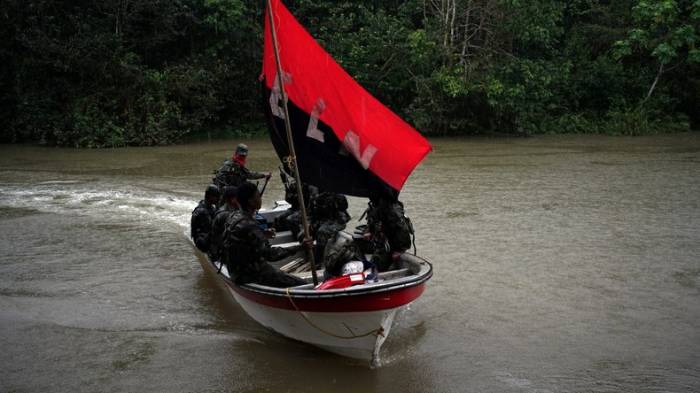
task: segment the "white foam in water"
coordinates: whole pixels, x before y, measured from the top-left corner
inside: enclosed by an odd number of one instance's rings
[[[196,205],[197,201],[193,199],[178,198],[149,190],[140,190],[135,186],[133,190],[111,189],[103,185],[99,186],[105,191],[94,191],[94,186],[76,181],[54,181],[38,183],[28,189],[25,185],[0,185],[0,206],[19,208],[29,208],[44,212],[94,215],[103,217],[107,214],[113,218],[128,220],[136,220],[156,223],[170,222],[185,228],[189,226],[190,214]]]

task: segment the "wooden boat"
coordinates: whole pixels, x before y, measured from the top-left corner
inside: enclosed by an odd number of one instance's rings
[[[397,312],[415,300],[424,292],[427,281],[432,277],[432,265],[426,261],[411,254],[402,254],[398,269],[378,274],[378,282],[369,282],[340,289],[317,290],[312,284],[310,272],[295,274],[308,281],[306,285],[289,288],[276,288],[255,284],[237,285],[230,279],[226,266],[221,266],[220,262],[210,260],[207,255],[193,247],[204,270],[213,275],[223,288],[234,297],[248,315],[262,325],[284,336],[313,345],[334,353],[352,358],[369,361],[376,367],[380,362],[380,348],[390,334],[394,318]],[[281,232],[273,240],[273,245],[284,247],[296,247],[290,232]],[[297,254],[275,264],[279,267],[292,264],[302,256]],[[280,209],[260,213],[267,218],[272,218]],[[323,277],[323,270],[317,270],[318,277]]]

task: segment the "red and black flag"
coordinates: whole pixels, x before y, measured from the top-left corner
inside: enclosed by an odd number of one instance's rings
[[[387,189],[398,193],[413,170],[431,150],[431,146],[418,132],[383,105],[356,82],[307,32],[279,0],[270,0],[277,37],[284,86],[288,99],[290,121],[302,181],[326,190],[357,196],[369,196],[372,192]],[[263,70],[266,110],[269,120],[272,141],[278,155],[284,160],[289,154],[285,128],[284,113],[269,18],[266,14]]]

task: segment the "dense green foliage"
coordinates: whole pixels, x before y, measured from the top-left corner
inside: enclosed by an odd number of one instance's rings
[[[286,0],[288,7],[321,43],[362,85],[428,136],[492,132],[519,134],[578,132],[636,134],[697,128],[700,120],[700,0],[528,0]],[[245,133],[263,128],[259,82],[264,1],[229,0],[1,0],[0,27],[3,39],[0,48],[0,121],[2,142],[37,141],[50,144],[89,146],[151,145],[175,142],[188,135],[212,131]]]

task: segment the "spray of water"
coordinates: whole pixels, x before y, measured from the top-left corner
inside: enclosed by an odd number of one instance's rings
[[[190,214],[196,203],[196,199],[177,196],[134,186],[127,189],[122,185],[100,185],[99,190],[89,183],[74,181],[52,181],[35,184],[29,187],[24,184],[0,184],[0,207],[32,209],[43,212],[63,214],[76,214],[105,217],[110,221],[137,221],[156,225],[173,224],[186,229],[189,225]]]

